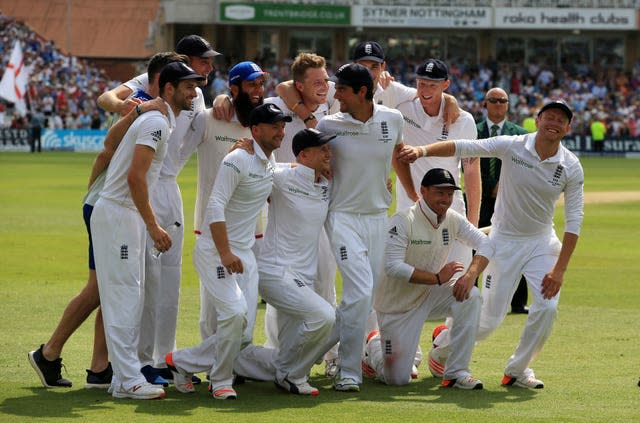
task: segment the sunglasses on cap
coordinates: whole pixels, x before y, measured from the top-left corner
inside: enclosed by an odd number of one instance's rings
[[[509,100],[504,98],[487,98],[486,101],[493,104],[499,103],[501,104],[505,104],[509,102]]]

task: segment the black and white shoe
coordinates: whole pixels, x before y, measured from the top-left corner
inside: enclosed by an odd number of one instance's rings
[[[85,389],[108,389],[111,384],[113,373],[112,367],[110,361],[107,367],[103,371],[99,372],[94,372],[89,369],[86,369],[87,375],[86,380]]]
[[[48,388],[63,387],[68,388],[72,387],[72,382],[63,378],[61,374],[62,362],[62,358],[57,358],[56,360],[50,361],[45,358],[43,354],[43,343],[38,349],[28,353],[29,362],[38,375],[43,385]]]

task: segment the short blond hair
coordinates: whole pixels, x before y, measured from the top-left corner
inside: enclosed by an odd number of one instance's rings
[[[291,67],[292,74],[293,76],[293,80],[299,82],[303,82],[305,77],[306,70],[310,68],[326,68],[326,62],[325,58],[316,54],[310,53],[299,53],[296,57]]]

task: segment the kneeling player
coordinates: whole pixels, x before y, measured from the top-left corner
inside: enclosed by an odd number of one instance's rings
[[[443,169],[435,168],[428,171],[422,180],[420,191],[422,198],[409,208],[399,212],[391,218],[385,253],[385,271],[378,284],[374,296],[374,308],[377,313],[380,330],[369,334],[363,364],[363,372],[370,376],[376,376],[385,383],[392,385],[405,385],[411,380],[411,371],[422,328],[425,320],[453,316],[454,324],[450,330],[451,342],[451,352],[445,366],[442,386],[464,389],[482,389],[482,382],[471,376],[468,366],[478,330],[481,302],[479,290],[474,285],[475,278],[486,266],[493,250],[488,238],[461,215],[450,209],[454,191],[459,189],[451,173]],[[477,252],[467,272],[454,282],[448,282],[454,274],[465,270],[460,262],[445,262],[456,239],[474,248]]]

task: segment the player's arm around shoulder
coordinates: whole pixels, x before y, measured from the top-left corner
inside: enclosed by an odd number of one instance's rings
[[[212,115],[212,109],[206,109],[199,112],[195,115],[186,131],[185,135],[180,145],[179,152],[179,163],[183,164],[187,162],[191,156],[198,148],[209,136],[209,126],[214,124],[215,120]]]

